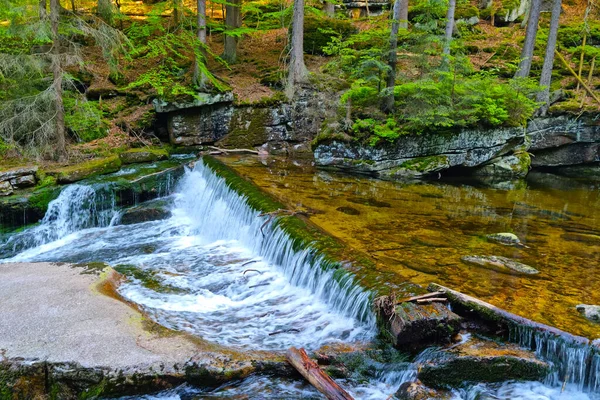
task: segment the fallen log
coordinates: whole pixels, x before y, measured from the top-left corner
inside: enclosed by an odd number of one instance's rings
[[[286,357],[289,363],[310,383],[320,392],[325,395],[328,400],[353,400],[353,397],[343,389],[330,377],[324,372],[320,368],[314,361],[309,358],[305,350],[292,347],[287,352]]]
[[[206,146],[210,149],[215,151],[217,154],[223,154],[236,153],[241,154],[239,153],[246,154],[254,154],[258,155],[259,153],[258,151],[250,149],[228,149],[220,148],[213,146]]]
[[[432,297],[434,298],[418,299],[415,301],[419,304],[423,304],[435,302],[446,302],[447,300],[447,298],[446,298]]]
[[[448,298],[450,302],[458,305],[465,309],[468,313],[473,313],[480,318],[489,322],[493,322],[507,327],[514,326],[518,326],[525,327],[555,336],[559,337],[577,344],[585,345],[589,344],[589,339],[571,334],[554,327],[536,322],[504,310],[478,299],[432,282],[428,287],[428,290],[438,292],[444,292]],[[457,312],[456,308],[452,309]]]

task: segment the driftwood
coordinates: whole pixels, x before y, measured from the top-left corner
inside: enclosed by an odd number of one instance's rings
[[[420,300],[425,299],[433,298],[442,295],[446,294],[445,293],[441,291],[437,292],[433,292],[415,296],[407,298],[397,301],[398,302],[395,304],[400,304],[404,302],[412,302]]]
[[[220,148],[213,146],[207,146],[208,148],[212,150],[211,155],[222,154],[236,153],[247,154],[254,154],[258,155],[259,153],[258,151],[250,149],[228,149]]]
[[[439,298],[433,297],[435,298],[419,299],[415,301],[419,304],[423,304],[435,302],[446,302],[447,300],[447,298]]]
[[[446,294],[451,303],[455,303],[476,314],[482,319],[499,323],[507,326],[512,325],[527,327],[532,329],[568,340],[578,344],[589,344],[589,340],[586,338],[570,334],[554,327],[539,323],[506,311],[476,298],[434,283],[432,283],[428,286],[428,290],[438,292],[442,291]]]
[[[320,392],[324,394],[327,399],[332,400],[353,400],[353,397],[343,389],[330,377],[324,372],[320,368],[314,361],[310,359],[304,349],[296,349],[295,347],[291,347],[287,352],[286,357],[289,363],[310,383]]]

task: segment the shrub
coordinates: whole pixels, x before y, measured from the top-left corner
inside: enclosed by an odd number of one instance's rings
[[[107,123],[102,119],[103,113],[97,102],[87,101],[81,98],[70,95],[64,97],[65,117],[65,125],[71,133],[76,137],[78,141],[87,142],[107,136]]]
[[[305,19],[304,26],[304,51],[310,54],[317,54],[322,55],[326,54],[325,49],[334,37],[344,40],[357,31],[356,27],[349,21],[336,19],[325,17],[319,17],[315,15],[310,15]]]

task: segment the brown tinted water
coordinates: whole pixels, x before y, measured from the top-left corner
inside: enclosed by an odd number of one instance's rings
[[[575,310],[576,304],[600,304],[600,184],[582,183],[548,174],[530,174],[529,181],[513,184],[511,189],[444,181],[401,183],[340,174],[282,160],[229,157],[224,160],[240,173],[293,209],[312,209],[317,212],[309,217],[311,221],[355,249],[368,254],[381,272],[390,276],[390,283],[409,281],[423,285],[435,282],[474,296],[517,314],[589,338],[600,338],[600,325],[588,321]],[[469,255],[492,255],[509,257],[540,270],[538,275],[525,275],[510,271],[494,270],[465,264],[460,258]],[[484,235],[509,231],[517,235],[528,247],[520,248],[489,242]]]

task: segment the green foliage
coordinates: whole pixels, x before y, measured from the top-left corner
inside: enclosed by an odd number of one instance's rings
[[[65,125],[72,134],[81,142],[87,142],[107,136],[107,125],[103,118],[103,113],[97,102],[87,101],[82,97],[69,92],[64,98],[65,118]]]
[[[281,0],[269,0],[265,2],[243,2],[241,11],[243,20],[247,26],[255,26],[255,29],[260,29],[264,30],[281,28],[282,27],[289,26],[292,16],[293,8],[291,5],[287,6],[285,2]]]
[[[587,45],[593,45],[597,46],[600,45],[600,22],[596,21],[588,21],[587,25],[582,23],[571,24],[559,27],[558,34],[558,42],[562,47],[567,48],[580,47],[583,42],[583,36],[587,33],[587,40],[586,38]]]
[[[329,50],[328,46],[332,39],[345,40],[352,34],[358,31],[351,22],[327,17],[319,17],[315,15],[310,15],[305,19],[304,26],[304,51],[311,54],[324,54]]]

